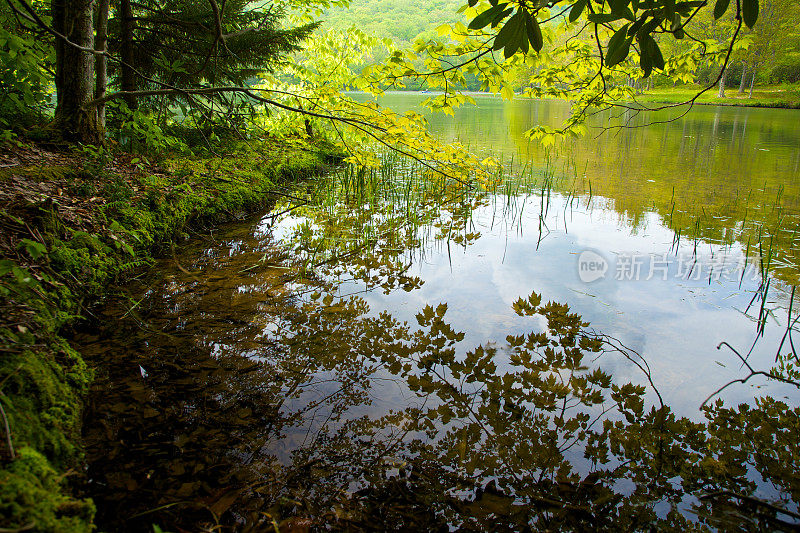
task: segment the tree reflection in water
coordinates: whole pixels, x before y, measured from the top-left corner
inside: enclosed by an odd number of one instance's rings
[[[563,303],[542,303],[535,293],[513,304],[518,315],[530,318],[530,335],[508,337],[503,344],[463,349],[463,334],[448,326],[445,305],[420,309],[415,326],[400,322],[387,313],[373,313],[359,297],[334,298],[329,282],[298,277],[301,266],[288,264],[285,253],[244,223],[229,230],[224,243],[208,248],[201,242],[183,251],[183,264],[162,265],[153,276],[131,287],[131,301],[112,303],[105,311],[105,328],[99,335],[79,334],[80,350],[101,367],[86,418],[87,460],[86,489],[98,505],[98,524],[110,530],[144,530],[156,523],[167,530],[261,531],[346,530],[627,530],[715,528],[744,530],[797,528],[800,481],[797,470],[800,410],[769,398],[733,409],[718,403],[705,409],[706,423],[676,417],[666,405],[647,406],[643,385],[618,383],[597,366],[597,358],[607,351],[619,351],[647,370],[646,363],[611,339],[595,333]],[[357,266],[358,275],[390,290],[420,283],[407,276],[400,243],[375,237],[371,242],[375,254]],[[336,263],[319,254],[320,243],[303,245],[334,272]]]

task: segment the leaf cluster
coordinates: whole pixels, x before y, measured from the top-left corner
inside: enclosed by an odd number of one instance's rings
[[[538,19],[551,20],[550,11],[555,10],[568,15],[569,23],[575,23],[584,17],[591,25],[610,27],[615,23],[624,23],[614,31],[606,47],[603,63],[606,67],[614,67],[629,55],[632,44],[636,41],[639,50],[640,64],[644,77],[649,77],[654,68],[661,70],[665,69],[665,60],[655,37],[656,33],[665,33],[678,40],[685,38],[685,26],[707,2],[699,0],[615,0],[603,1],[579,0],[575,1],[543,0],[536,2],[491,0],[487,8],[476,15],[469,24],[469,29],[480,30],[488,26],[494,27],[504,23],[493,39],[493,50],[503,50],[507,59],[518,51],[527,52],[529,42],[534,51],[540,52],[543,46],[542,33]],[[743,21],[751,29],[758,19],[758,0],[743,0],[737,9],[736,18]],[[729,9],[729,0],[717,0],[714,9],[714,17],[719,20]],[[478,0],[469,0],[468,5],[472,9],[478,4]]]

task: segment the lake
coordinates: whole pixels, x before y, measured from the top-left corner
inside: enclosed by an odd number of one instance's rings
[[[102,365],[87,420],[88,492],[98,503],[98,523],[114,528],[155,524],[259,531],[266,527],[465,529],[623,527],[636,528],[656,520],[678,527],[700,523],[723,529],[739,512],[725,494],[745,492],[755,501],[783,502],[796,511],[793,486],[784,473],[756,458],[766,445],[747,435],[779,401],[796,407],[800,394],[794,385],[749,375],[739,355],[755,370],[769,371],[779,354],[792,353],[799,260],[796,244],[800,207],[800,111],[712,107],[622,115],[600,114],[592,118],[590,135],[546,151],[522,133],[537,124],[556,125],[569,111],[565,102],[479,98],[477,107],[459,108],[454,118],[429,116],[433,132],[503,162],[507,180],[490,188],[463,188],[391,153],[378,170],[339,169],[279,200],[270,212],[194,240],[127,287],[131,300],[110,303],[103,329],[76,338],[82,352]],[[415,109],[425,95],[389,94],[381,102],[401,111]],[[788,517],[750,500],[756,523],[773,527]],[[757,447],[749,456],[729,453],[743,437]],[[597,133],[622,121],[629,127]]]
[[[426,249],[425,260],[415,262],[411,271],[426,282],[418,291],[363,296],[373,309],[386,309],[402,320],[411,320],[423,305],[447,302],[452,327],[467,333],[467,345],[503,340],[507,334],[519,334],[526,326],[511,309],[512,301],[535,290],[548,300],[567,303],[598,330],[618,338],[649,361],[655,382],[671,406],[686,416],[699,416],[699,404],[719,387],[743,374],[736,356],[716,348],[723,341],[746,353],[758,336],[752,359],[761,368],[770,368],[785,331],[791,291],[796,283],[800,261],[797,233],[800,222],[800,111],[698,106],[686,116],[670,122],[644,127],[647,121],[666,121],[683,112],[685,108],[632,117],[631,129],[599,131],[610,122],[608,115],[593,120],[590,136],[549,151],[524,138],[523,132],[538,124],[556,126],[568,115],[568,104],[558,101],[504,100],[482,96],[477,107],[462,107],[453,119],[439,115],[430,116],[432,129],[448,140],[461,142],[482,155],[502,159],[513,176],[515,169],[541,176],[554,174],[544,230],[540,231],[541,195],[538,191],[513,197],[514,210],[504,209],[510,202],[502,194],[471,214],[471,228],[482,235],[468,246],[446,250],[437,244]],[[770,289],[766,294],[767,326],[756,335],[761,302],[752,301],[762,284],[759,247],[770,256]],[[584,251],[596,252],[608,266],[606,276],[588,283],[581,280],[578,263]],[[380,101],[398,111],[413,109],[425,97],[394,93]],[[763,381],[727,391],[726,400],[737,403],[751,400]],[[613,375],[635,381],[638,368],[625,364],[613,367]],[[796,389],[777,387],[771,395],[796,394]]]

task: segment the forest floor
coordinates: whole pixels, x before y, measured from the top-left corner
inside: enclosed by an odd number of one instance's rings
[[[0,139],[0,531],[92,531],[93,503],[76,496],[70,482],[82,464],[81,429],[82,403],[94,373],[67,341],[69,331],[77,322],[91,319],[92,309],[118,284],[153,262],[158,254],[193,231],[224,221],[243,217],[280,197],[282,185],[320,173],[339,157],[327,146],[317,146],[304,139],[267,139],[236,148],[227,154],[183,155],[161,158],[154,164],[143,157],[118,150],[83,147]]]

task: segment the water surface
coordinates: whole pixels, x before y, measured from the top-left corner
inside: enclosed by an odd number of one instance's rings
[[[628,117],[634,127],[546,151],[525,140],[523,131],[537,124],[552,124],[566,114],[566,103],[479,98],[479,107],[459,109],[454,120],[431,116],[431,125],[441,136],[502,160],[515,185],[495,190],[465,190],[423,174],[413,163],[392,159],[381,171],[363,174],[347,169],[320,180],[302,206],[280,205],[270,214],[225,228],[210,239],[194,241],[127,288],[132,299],[109,305],[101,334],[79,336],[82,351],[102,366],[86,427],[89,459],[88,490],[98,502],[100,524],[137,529],[153,524],[260,531],[268,527],[462,529],[521,528],[638,527],[657,519],[680,528],[698,520],[722,528],[737,516],[726,502],[699,500],[694,478],[705,479],[703,487],[733,489],[797,508],[780,473],[772,486],[757,482],[764,465],[739,457],[736,472],[682,470],[713,448],[697,438],[707,415],[698,408],[711,394],[733,407],[767,394],[797,406],[798,389],[757,377],[713,395],[724,384],[747,375],[732,349],[740,352],[755,369],[770,369],[786,333],[798,262],[795,243],[799,207],[800,115],[796,111],[702,107],[671,123],[643,126],[676,111]],[[411,110],[422,96],[389,95],[384,103]],[[755,510],[753,520],[770,529],[787,517]],[[752,421],[742,418],[732,439],[743,438]],[[618,448],[601,461],[602,450],[613,440]],[[595,125],[607,125],[611,117],[597,116]],[[630,424],[604,427],[603,419]]]

